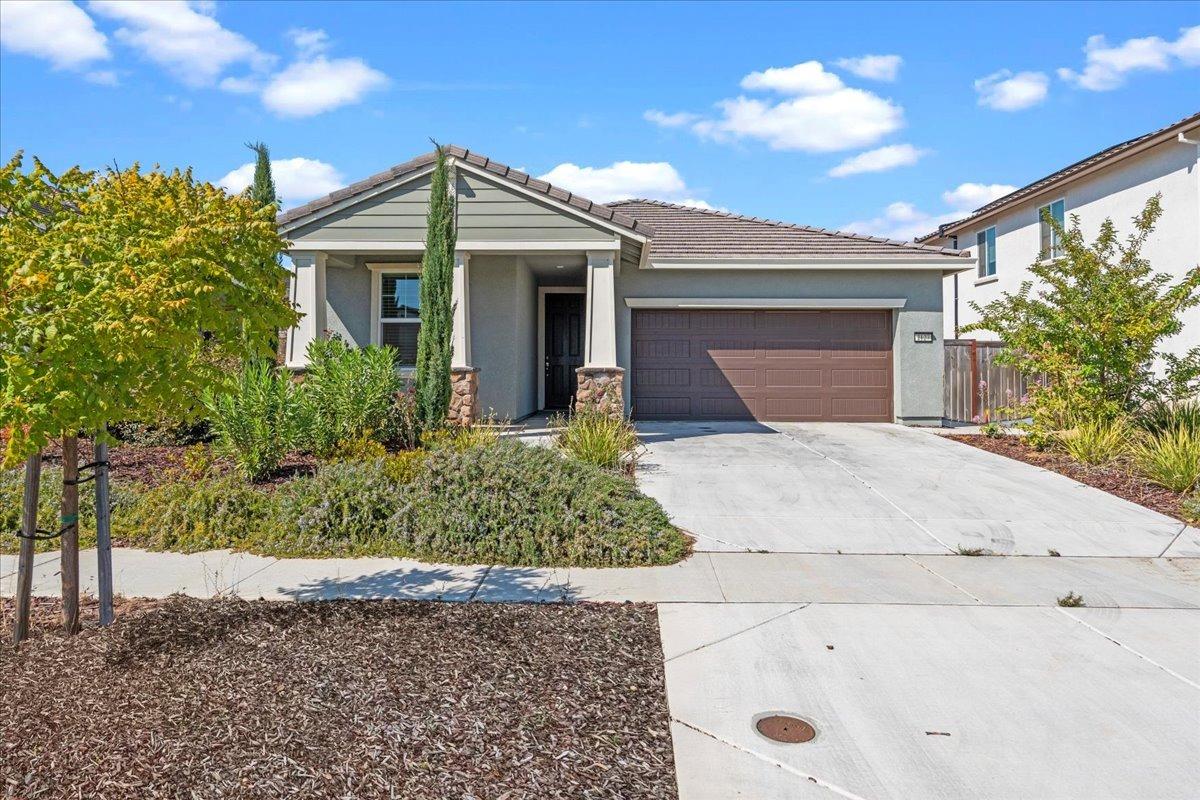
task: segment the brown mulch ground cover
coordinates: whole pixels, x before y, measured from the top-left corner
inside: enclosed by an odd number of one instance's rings
[[[1118,466],[1096,466],[1080,463],[1062,453],[1051,451],[1039,451],[1029,446],[1018,436],[989,437],[981,435],[953,435],[946,438],[1057,472],[1080,482],[1180,520],[1186,519],[1180,504],[1184,497]]]
[[[111,480],[155,486],[177,478],[184,465],[184,457],[189,447],[180,445],[151,445],[129,442],[122,442],[109,446]],[[278,484],[302,474],[309,474],[315,470],[318,462],[314,455],[294,453],[286,456],[273,474],[260,483],[265,484]],[[61,466],[61,441],[55,440],[49,444],[43,453],[43,464]],[[93,442],[82,438],[79,443],[79,457],[81,466],[93,460]],[[215,463],[221,471],[233,471],[232,463],[216,459]]]
[[[15,651],[5,641],[0,657],[0,796],[7,798],[455,798],[675,798],[676,792],[657,620],[653,606],[640,604],[556,606],[357,601],[281,603],[175,598],[164,601],[123,601],[115,626],[67,639],[47,629]],[[43,627],[57,624],[57,607],[43,600],[36,619]]]

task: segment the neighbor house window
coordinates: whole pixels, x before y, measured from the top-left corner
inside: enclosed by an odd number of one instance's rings
[[[1057,258],[1063,255],[1062,245],[1059,234],[1046,220],[1047,215],[1055,221],[1060,229],[1065,228],[1065,201],[1060,199],[1038,208],[1038,214],[1040,233],[1040,258]]]
[[[380,301],[380,343],[394,349],[397,364],[401,366],[416,366],[417,341],[420,325],[420,275],[415,273],[395,273],[385,272],[380,275],[381,286]]]
[[[985,278],[996,274],[996,264],[995,243],[996,235],[995,226],[977,233],[978,259],[978,274],[979,278]]]

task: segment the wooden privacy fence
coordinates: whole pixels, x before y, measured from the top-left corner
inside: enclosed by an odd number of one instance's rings
[[[1032,381],[1012,367],[994,363],[1003,348],[1003,343],[998,341],[947,339],[944,343],[944,417],[951,421],[965,422],[1012,419],[1014,415],[1007,415],[999,410],[1011,405],[1023,395]],[[987,385],[981,389],[981,382]]]

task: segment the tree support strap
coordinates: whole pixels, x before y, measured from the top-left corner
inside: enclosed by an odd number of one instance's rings
[[[91,481],[96,479],[98,473],[97,471],[99,467],[109,468],[110,464],[107,460],[102,461],[94,461],[79,467],[79,472],[92,469],[92,473],[84,477],[78,477],[72,480],[64,480],[64,485],[77,485]]]

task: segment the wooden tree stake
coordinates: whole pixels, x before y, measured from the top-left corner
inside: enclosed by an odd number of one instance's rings
[[[16,606],[16,617],[14,623],[14,643],[19,644],[28,636],[31,606],[31,594],[36,530],[41,469],[41,452],[28,457],[25,467],[23,505],[22,530],[23,537],[20,542]]]
[[[75,435],[64,435],[62,449],[63,489],[61,504],[61,523],[62,533],[60,544],[62,598],[62,611],[64,628],[67,635],[73,635],[79,631],[79,530],[78,441]]]
[[[113,583],[109,488],[108,445],[98,441],[95,445],[96,479],[95,498],[98,570],[98,585],[100,604],[100,626],[107,626],[113,622]]]

